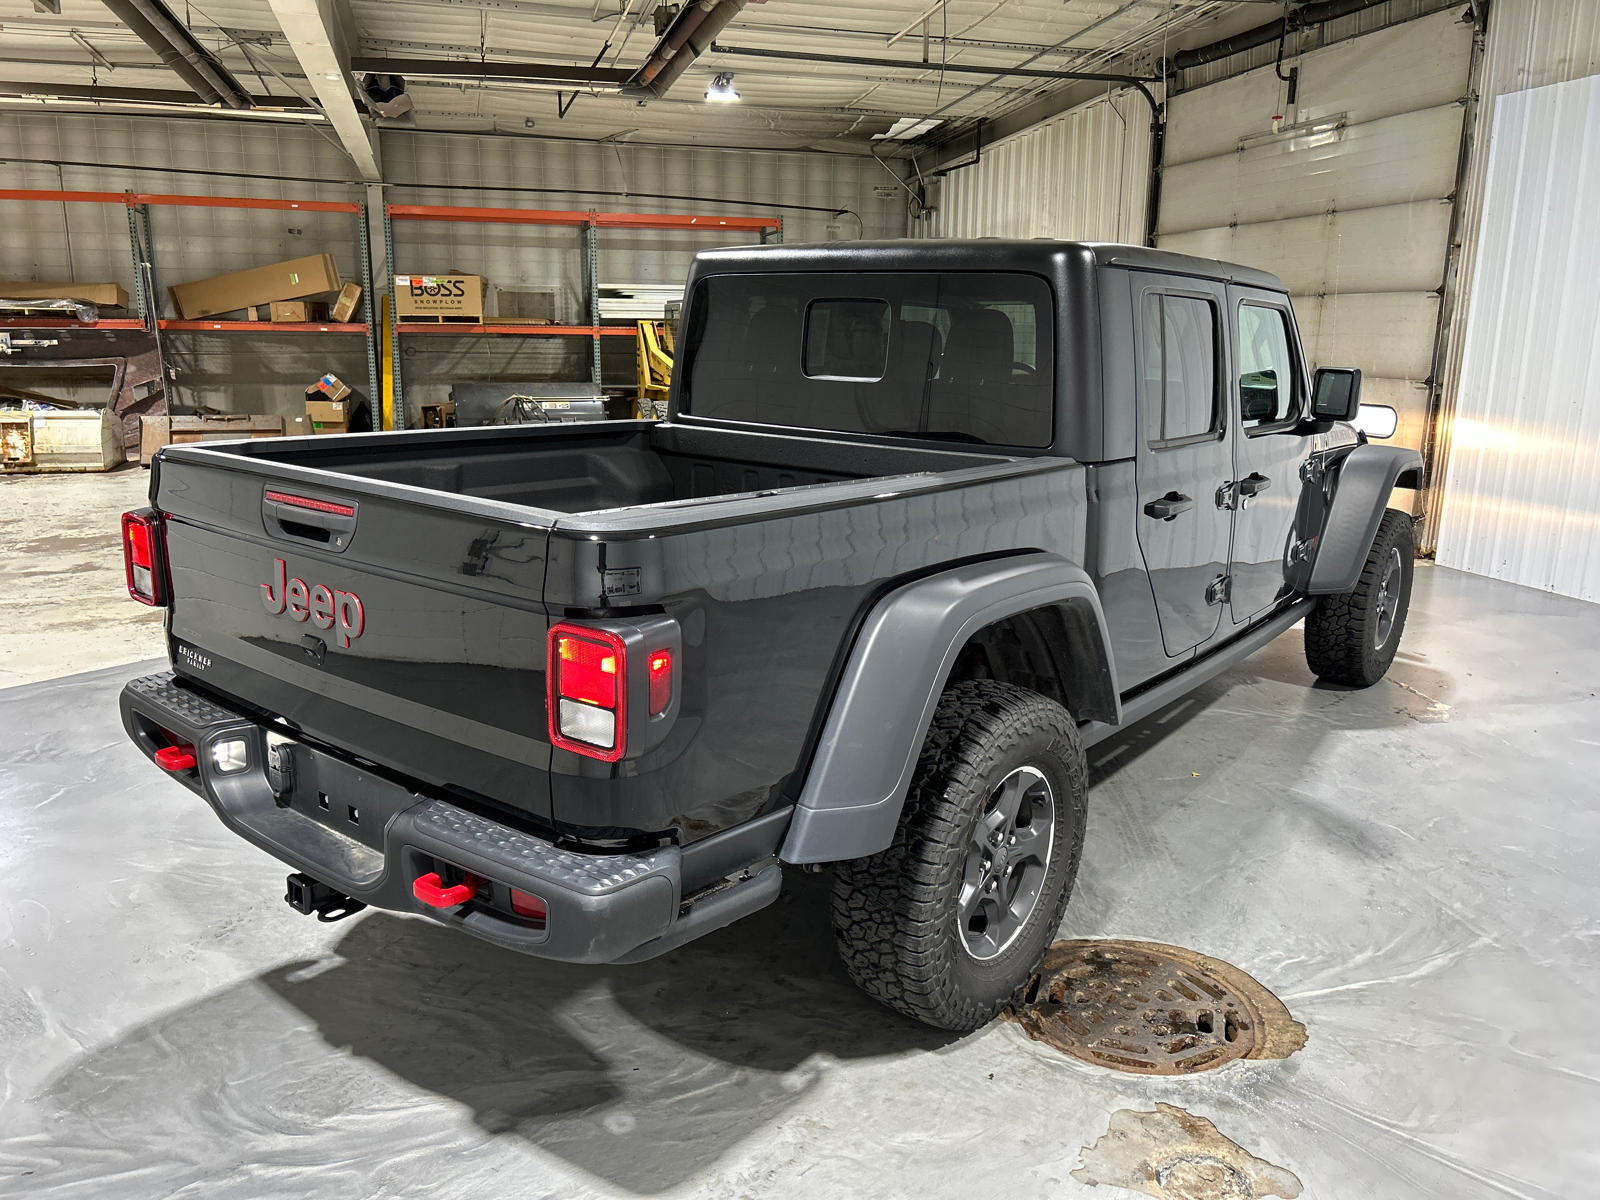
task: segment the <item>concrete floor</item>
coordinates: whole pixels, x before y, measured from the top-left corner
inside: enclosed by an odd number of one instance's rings
[[[127,594],[121,539],[121,513],[148,505],[149,471],[133,463],[105,473],[20,475],[0,476],[0,605],[6,616],[0,623],[0,688],[166,654],[161,612],[133,601]]]
[[[652,964],[578,969],[526,959],[414,919],[376,913],[322,926],[282,904],[284,868],[225,832],[201,802],[157,774],[123,739],[113,705],[122,680],[158,664],[118,667],[0,691],[0,1195],[274,1197],[1040,1197],[1134,1196],[1069,1176],[1116,1110],[1181,1105],[1253,1153],[1297,1174],[1308,1198],[1575,1199],[1600,1195],[1600,874],[1600,607],[1423,565],[1401,657],[1386,682],[1364,692],[1312,685],[1295,631],[1131,733],[1099,747],[1086,856],[1062,936],[1125,936],[1176,943],[1230,960],[1273,988],[1310,1032],[1306,1048],[1284,1061],[1246,1061],[1182,1080],[1129,1076],[1067,1060],[1002,1022],[960,1038],[910,1024],[854,991],[834,958],[826,915],[828,878],[791,874],[776,906]]]

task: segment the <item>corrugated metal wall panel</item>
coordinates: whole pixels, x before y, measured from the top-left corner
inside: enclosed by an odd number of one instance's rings
[[[1461,191],[1462,217],[1458,234],[1461,279],[1470,281],[1475,269],[1484,186],[1489,158],[1487,150],[1498,97],[1524,89],[1586,77],[1600,72],[1600,5],[1593,0],[1495,0],[1490,10],[1474,132],[1474,154]],[[1432,425],[1434,479],[1447,478],[1453,425],[1451,417],[1459,387],[1466,343],[1465,334],[1473,301],[1470,284],[1460,294],[1444,350],[1438,414]],[[1446,497],[1442,488],[1433,486],[1427,499],[1427,519],[1418,546],[1426,551],[1433,546]]]
[[[987,147],[980,162],[945,176],[927,237],[1046,237],[1143,243],[1151,150],[1149,106],[1136,92],[1123,91],[1082,105]]]
[[[1472,292],[1437,555],[1441,564],[1593,601],[1600,601],[1600,375],[1600,290],[1600,242],[1592,220],[1600,208],[1600,75],[1500,97],[1496,107]]]
[[[904,235],[906,196],[877,197],[872,187],[891,182],[882,165],[860,156],[602,144],[519,137],[470,137],[385,131],[383,149],[391,202],[641,212],[719,212],[784,216],[788,242]],[[344,155],[312,128],[225,120],[0,113],[0,158],[5,158],[8,187],[132,191],[361,202],[364,196]],[[186,334],[168,338],[167,359],[178,371],[178,401],[240,412],[293,412],[307,385],[329,369],[352,381],[365,380],[364,350],[355,338],[317,339],[231,333],[217,336]],[[334,252],[342,274],[358,280],[354,218],[336,214],[157,208],[152,214],[159,282],[164,285],[306,254]],[[404,270],[482,272],[496,285],[557,287],[566,319],[583,319],[579,236],[576,229],[400,222],[395,227],[397,265]],[[124,211],[119,205],[0,204],[0,278],[116,280],[132,293],[134,280]],[[453,379],[587,379],[589,348],[581,340],[416,338],[405,347],[408,398],[443,399]],[[601,235],[601,280],[606,283],[679,282],[698,249],[753,240],[750,234],[607,231]],[[631,379],[632,346],[623,339],[620,368]],[[765,207],[775,203],[811,205],[824,211],[796,212]],[[173,169],[238,172],[241,177],[167,173]],[[506,187],[576,189],[543,194],[509,192]],[[653,200],[639,192],[678,194],[705,199]],[[93,166],[53,166],[19,159],[83,162]],[[583,189],[629,193],[611,197],[578,194]],[[426,186],[440,183],[465,186],[464,192]]]

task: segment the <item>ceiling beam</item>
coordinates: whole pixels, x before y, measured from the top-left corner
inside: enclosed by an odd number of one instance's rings
[[[30,81],[0,80],[0,95],[95,99],[111,101],[133,101],[153,103],[185,104],[207,112],[211,107],[197,104],[193,92],[125,87]],[[250,96],[252,107],[300,111],[307,111],[305,104],[288,97]]]
[[[554,83],[564,85],[593,85],[612,88],[620,87],[635,75],[631,69],[537,63],[390,57],[361,57],[350,60],[353,71],[395,74],[407,77]]]
[[[340,142],[364,181],[376,183],[383,180],[377,142],[368,124],[362,119],[351,89],[350,31],[347,17],[337,9],[333,0],[269,0],[270,6]]]

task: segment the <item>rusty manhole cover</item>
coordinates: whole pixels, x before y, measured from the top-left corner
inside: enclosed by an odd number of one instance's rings
[[[1118,1070],[1149,1075],[1182,1075],[1211,1069],[1240,1058],[1283,1058],[1304,1044],[1305,1032],[1271,992],[1237,968],[1189,950],[1152,943],[1104,940],[1059,941],[1047,952],[1039,974],[1012,1015],[1032,1037],[1082,1060]]]

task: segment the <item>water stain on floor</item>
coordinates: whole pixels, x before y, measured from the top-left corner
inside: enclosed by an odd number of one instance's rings
[[[1081,1150],[1082,1166],[1072,1172],[1072,1178],[1087,1185],[1123,1188],[1163,1200],[1239,1200],[1275,1196],[1290,1200],[1301,1195],[1302,1183],[1291,1171],[1254,1156],[1221,1133],[1209,1120],[1160,1102],[1152,1113],[1121,1109],[1111,1115],[1107,1131],[1094,1144]]]

